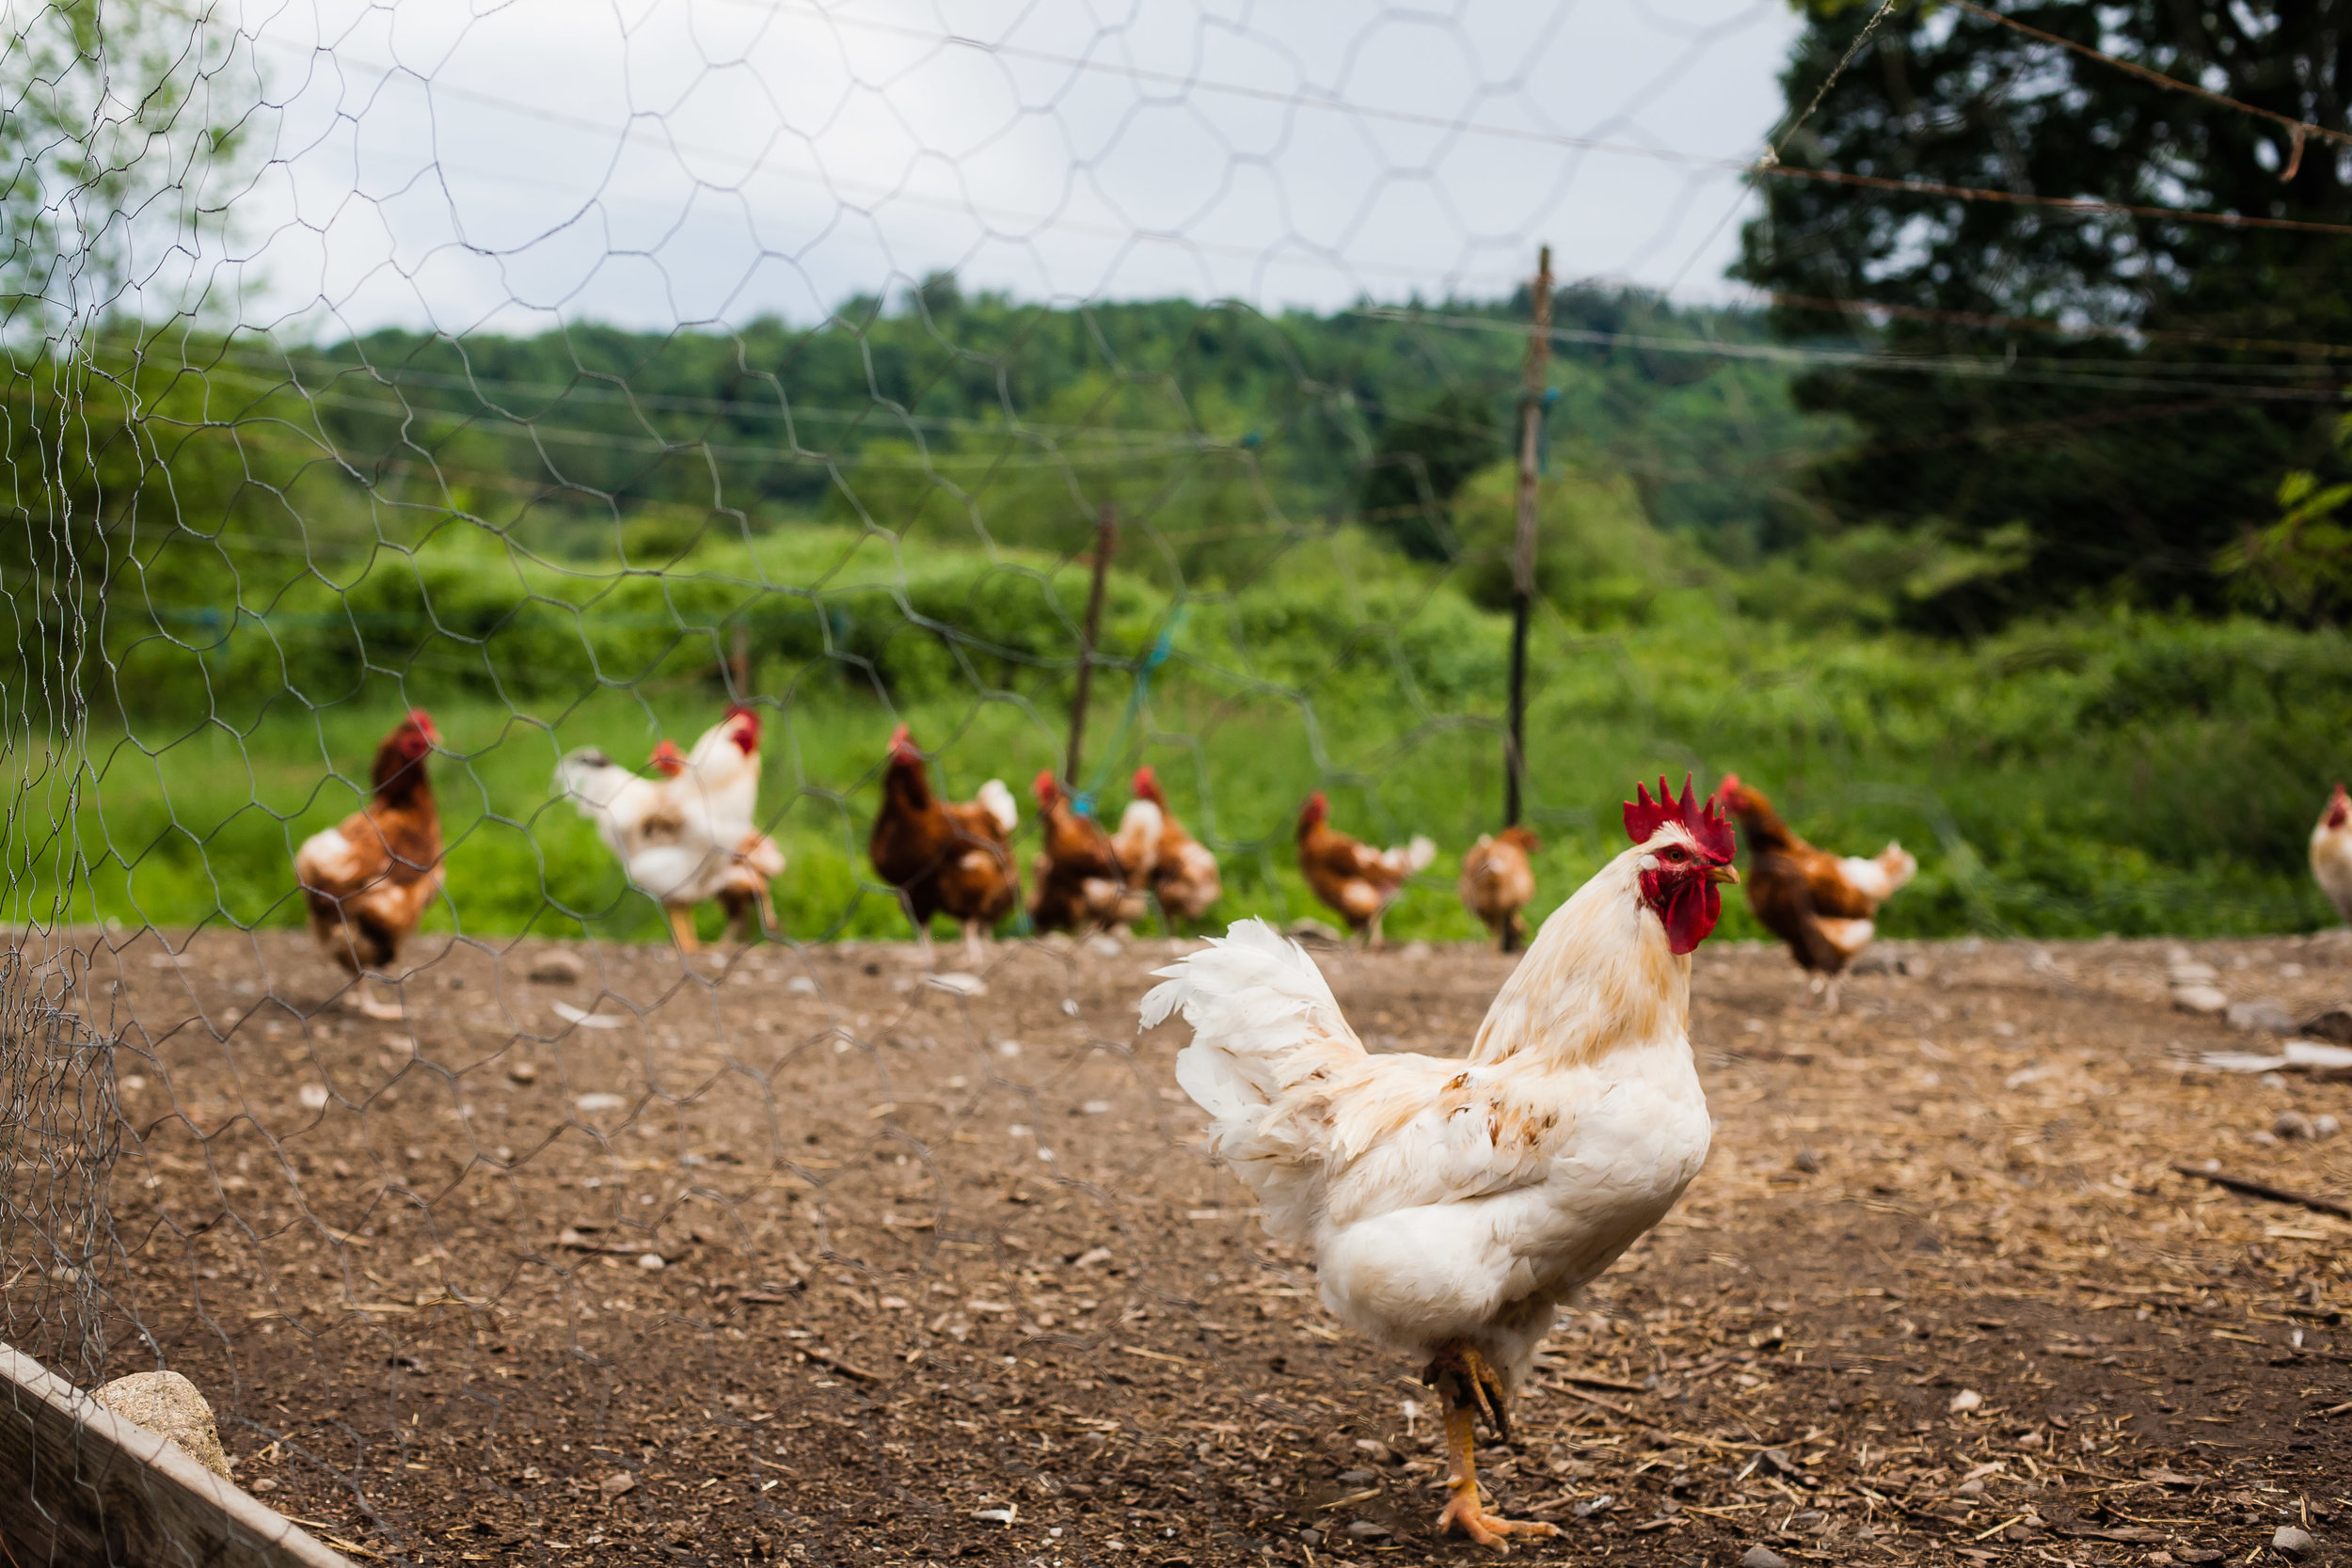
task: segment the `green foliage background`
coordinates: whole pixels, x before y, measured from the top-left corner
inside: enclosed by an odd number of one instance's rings
[[[1022,784],[1060,758],[1085,571],[1034,551],[914,550],[883,534],[814,525],[747,542],[711,541],[660,574],[534,563],[490,531],[456,522],[342,580],[302,575],[207,623],[192,610],[122,637],[119,718],[100,727],[76,820],[87,865],[73,915],[141,923],[294,924],[287,861],[299,838],[356,806],[373,744],[407,704],[431,706],[449,742],[437,774],[451,843],[450,898],[435,923],[486,935],[529,930],[659,939],[656,916],[548,782],[561,752],[592,742],[628,758],[710,723],[725,694],[721,665],[739,623],[756,655],[749,690],[771,714],[763,812],[791,858],[778,902],[795,939],[904,935],[903,920],[862,863],[884,735],[905,719],[961,796],[989,775]],[[1620,845],[1614,807],[1637,776],[1740,770],[1824,844],[1862,850],[1899,836],[1922,856],[1922,878],[1885,912],[1889,934],[2237,932],[2313,927],[2332,917],[2302,869],[2301,843],[2352,716],[2352,649],[2339,634],[2125,611],[2018,627],[1971,647],[1744,614],[1736,578],[1688,564],[1625,508],[1622,488],[1568,479],[1545,512],[1567,560],[1626,563],[1548,597],[1534,639],[1531,798],[1547,909]],[[1507,617],[1476,602],[1477,572],[1429,573],[1346,528],[1295,543],[1252,583],[1174,593],[1154,579],[1147,539],[1112,577],[1087,779],[1114,811],[1135,763],[1157,766],[1182,816],[1225,857],[1228,896],[1216,918],[1316,913],[1291,863],[1289,827],[1303,794],[1328,787],[1342,824],[1384,840],[1427,831],[1445,853],[1391,922],[1399,937],[1470,935],[1450,886],[1460,852],[1496,819]],[[41,913],[39,879],[16,885],[19,918]],[[19,842],[52,831],[36,811],[19,817]]]
[[[1107,503],[1120,519],[1085,779],[1114,813],[1136,763],[1157,766],[1183,817],[1226,859],[1226,919],[1314,914],[1289,849],[1298,800],[1327,787],[1343,827],[1386,841],[1428,832],[1443,853],[1389,922],[1398,937],[1472,935],[1450,885],[1460,853],[1499,817],[1513,473],[1425,455],[1474,452],[1478,412],[1507,429],[1518,343],[1505,303],[1274,319],[1179,302],[1052,312],[934,285],[888,310],[862,301],[823,327],[642,337],[594,329],[526,341],[379,337],[313,348],[194,335],[109,338],[92,352],[64,444],[37,377],[8,389],[17,528],[0,545],[20,691],[79,664],[89,709],[87,773],[60,774],[62,710],[23,704],[13,721],[12,918],[44,919],[70,882],[73,920],[294,925],[293,847],[357,805],[372,747],[407,705],[435,712],[452,753],[438,764],[452,891],[435,924],[487,936],[532,930],[659,940],[660,921],[548,783],[563,752],[592,743],[631,759],[715,720],[739,635],[752,657],[743,694],[771,713],[763,813],[790,857],[778,905],[795,940],[905,934],[862,859],[884,736],[906,720],[961,796],[995,775],[1017,788],[1062,754],[1094,519]],[[1767,550],[1772,472],[1847,438],[1839,421],[1797,411],[1785,368],[1710,353],[1633,353],[1613,341],[1561,355],[1543,488],[1529,754],[1545,910],[1618,847],[1617,806],[1637,776],[1739,770],[1824,845],[1864,852],[1900,836],[1925,869],[1885,915],[1889,934],[2221,932],[2308,927],[2331,918],[2303,867],[2302,845],[2352,721],[2352,652],[2335,631],[2089,603],[1963,643],[1907,632],[1908,610],[1989,548],[1863,528]],[[1704,348],[1753,339],[1754,319],[1570,293],[1560,312]],[[1403,510],[1376,475],[1421,463]]]

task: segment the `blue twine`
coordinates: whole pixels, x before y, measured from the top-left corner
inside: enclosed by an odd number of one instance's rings
[[[1143,703],[1147,700],[1152,673],[1170,657],[1174,641],[1188,611],[1188,606],[1179,605],[1139,665],[1131,696],[1110,747],[1104,752],[1106,759],[1118,758]],[[1095,796],[1106,786],[1112,764],[1107,760],[1099,763],[1092,788],[1076,791],[1073,798],[1081,816],[1092,816]]]

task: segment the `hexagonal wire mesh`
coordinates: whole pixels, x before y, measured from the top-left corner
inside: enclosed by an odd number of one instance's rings
[[[1315,1345],[1309,1270],[1267,1249],[1133,1010],[1149,973],[1204,915],[1312,911],[1286,845],[1308,790],[1383,844],[1427,831],[1454,856],[1497,816],[1516,499],[1511,462],[1534,238],[1563,221],[1668,294],[1580,285],[1559,296],[1560,429],[1611,434],[1544,454],[1538,510],[1565,565],[1536,597],[1536,821],[1549,905],[1609,850],[1613,803],[1635,768],[1694,764],[1724,716],[1653,690],[1621,631],[1680,561],[1643,514],[1708,515],[1732,488],[1843,438],[1788,402],[1785,366],[1852,354],[1773,344],[1752,317],[1668,297],[1722,243],[1773,115],[1771,86],[1712,71],[1775,7],[1677,18],[1636,3],[1580,32],[1574,11],[1020,17],[971,25],[919,9],[722,3],[572,16],[413,5],[194,13],[145,0],[11,7],[8,469],[22,531],[3,566],[15,624],[7,1024],[8,1338],[81,1383],[163,1363],[209,1390],[245,1481],[351,1550],[412,1562],[588,1547],[709,1557],[834,1551],[842,1516],[907,1552],[1099,1503],[1039,1551],[1251,1543],[1247,1456],[1329,1430],[1413,1433],[1419,1408],[1372,1356],[1320,1393],[1241,1370],[1268,1323]],[[964,801],[1045,774],[1105,821],[1142,765],[1222,869],[1221,901],[1160,881],[1118,930],[1033,939],[1025,898],[981,947],[911,949],[906,903],[867,860],[892,728],[906,724],[943,796]],[[755,800],[721,833],[651,761],[741,707]],[[1374,1041],[1469,1033],[1446,981],[1486,972],[1406,945]],[[1443,883],[1425,876],[1389,916],[1398,942],[1470,935]],[[1756,726],[1837,736],[1820,695],[1756,689]],[[1892,781],[1861,797],[1942,833],[1931,788]],[[1202,1501],[1185,1469],[1215,1450],[1244,1478]],[[430,710],[429,744],[391,752],[408,711]],[[1025,837],[980,879],[1025,880]]]

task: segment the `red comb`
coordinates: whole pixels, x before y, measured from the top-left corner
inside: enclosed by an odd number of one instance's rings
[[[1659,828],[1669,822],[1679,822],[1690,833],[1697,847],[1711,857],[1727,863],[1734,857],[1735,836],[1731,826],[1723,818],[1712,797],[1702,805],[1694,799],[1691,777],[1687,774],[1679,800],[1675,798],[1664,776],[1660,776],[1657,800],[1653,801],[1645,786],[1637,783],[1637,800],[1624,804],[1624,824],[1629,836],[1637,845],[1646,843]]]

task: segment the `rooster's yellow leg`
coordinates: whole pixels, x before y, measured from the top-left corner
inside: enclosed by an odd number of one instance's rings
[[[1458,1528],[1475,1544],[1500,1553],[1508,1552],[1507,1536],[1550,1537],[1561,1533],[1555,1526],[1544,1522],[1512,1520],[1486,1512],[1476,1478],[1473,1445],[1473,1412],[1469,1405],[1449,1406],[1445,1417],[1450,1460],[1448,1485],[1452,1496],[1438,1516],[1438,1530]]]
[[[1502,1381],[1472,1347],[1455,1344],[1441,1352],[1422,1376],[1446,1400],[1445,1421],[1449,1457],[1448,1487],[1452,1496],[1438,1518],[1439,1532],[1457,1528],[1475,1544],[1500,1553],[1508,1551],[1506,1536],[1551,1537],[1561,1532],[1549,1523],[1512,1520],[1486,1512],[1482,1502],[1475,1468],[1473,1424],[1477,1414],[1484,1410],[1492,1425],[1506,1431]]]
[[[692,912],[690,908],[672,906],[667,911],[675,939],[682,952],[692,953],[699,951],[699,942],[695,932]]]

